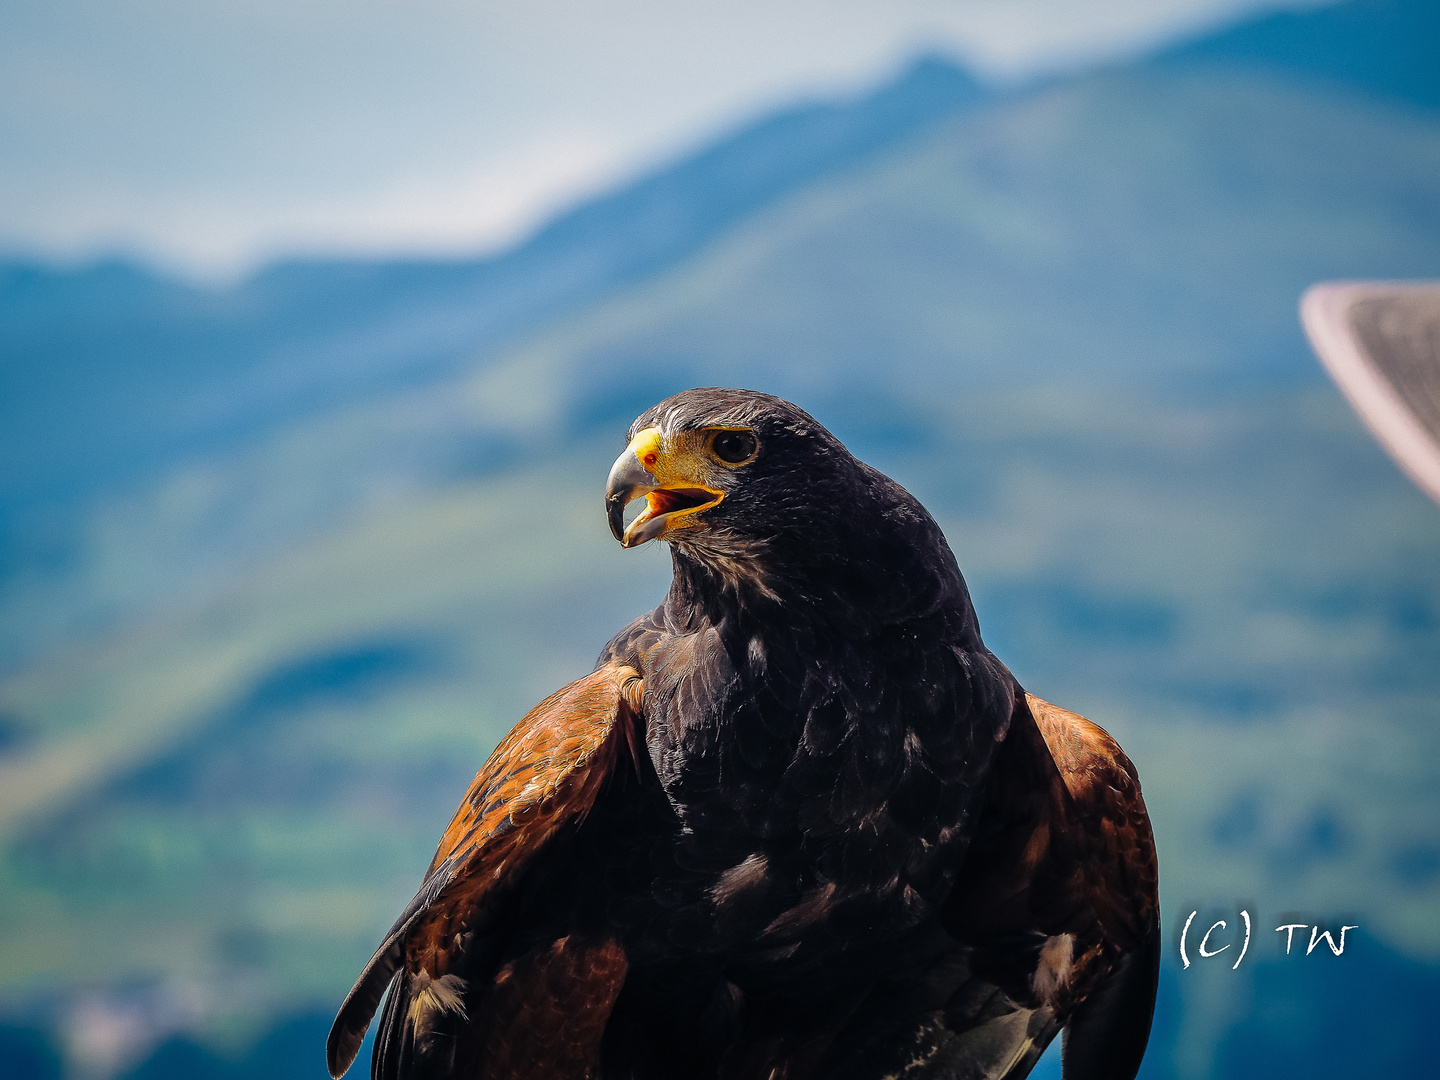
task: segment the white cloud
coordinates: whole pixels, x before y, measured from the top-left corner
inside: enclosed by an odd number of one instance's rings
[[[31,199],[32,224],[21,248],[59,261],[80,261],[99,253],[131,253],[203,280],[227,281],[274,257],[484,254],[502,249],[524,238],[548,218],[619,179],[621,163],[614,146],[585,131],[544,134],[491,162],[430,172],[400,172],[365,189],[328,194],[323,189],[286,192],[215,190],[201,183],[178,190],[106,189],[100,184],[84,196],[69,188],[46,200],[42,192]]]

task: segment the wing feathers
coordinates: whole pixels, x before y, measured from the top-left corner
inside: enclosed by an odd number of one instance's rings
[[[629,966],[624,950],[613,938],[591,943],[569,936],[536,948],[504,966],[496,976],[485,1004],[492,1021],[484,1050],[484,1080],[518,1080],[543,1077],[547,1080],[582,1080],[590,1076],[605,1028]]]
[[[622,758],[640,753],[639,708],[643,686],[636,670],[614,662],[565,687],[532,709],[500,743],[477,775],[442,838],[423,885],[367,965],[339,1011],[326,1046],[331,1077],[339,1077],[351,1066],[387,984],[392,988],[383,1030],[375,1048],[375,1076],[403,1076],[414,1071],[410,1060],[417,1051],[415,1031],[435,1015],[452,1027],[464,1013],[463,979],[450,979],[452,965],[466,965],[465,945],[487,926],[500,899],[560,829],[581,823]],[[419,997],[411,983],[423,976],[426,995]],[[461,1012],[448,1008],[458,1001]]]
[[[448,860],[430,871],[420,890],[392,926],[385,939],[365,967],[338,1012],[327,1041],[327,1063],[332,1076],[338,1078],[349,1068],[360,1048],[370,1021],[387,987],[391,986],[404,957],[404,939],[407,931],[450,881],[453,862]]]
[[[1089,958],[1089,972],[1076,972],[1078,1003],[1066,1023],[1062,1061],[1064,1080],[1130,1080],[1138,1071],[1149,1037],[1158,982],[1160,943],[1157,864],[1153,837],[1135,768],[1113,738],[1091,721],[1027,694],[1026,702],[1070,797],[1071,821],[1057,833],[1054,846],[1065,850],[1069,887],[1075,891],[1079,909],[1098,924],[1099,934],[1083,935],[1094,943],[1077,965]]]
[[[393,932],[372,957],[340,1008],[327,1040],[327,1062],[331,1076],[337,1078],[343,1075],[358,1054],[371,1018],[388,986],[392,983],[403,959],[403,948],[399,933]]]
[[[960,882],[946,906],[947,928],[972,948],[977,971],[1026,1007],[1047,1009],[1067,1029],[1066,1079],[1132,1078],[1145,1049],[1155,993],[1159,924],[1155,848],[1135,769],[1108,733],[1086,719],[1028,694],[1017,696],[1011,727],[999,749]],[[1023,1076],[1043,1048],[1043,1042],[1010,1075]]]
[[[1158,872],[1153,838],[1135,767],[1110,735],[1091,721],[1028,694],[1025,699],[1068,791],[1077,820],[1064,834],[1074,862],[1075,881],[1102,922],[1106,935],[1127,949],[1139,947],[1158,918]]]
[[[1138,1071],[1148,1042],[1158,985],[1161,942],[1160,925],[1156,922],[1137,949],[1123,956],[1103,983],[1081,1004],[1066,1029],[1062,1052],[1063,1080],[1111,1080],[1115,1078],[1133,1078]]]
[[[405,1034],[397,1018],[407,1011],[404,973],[398,973],[391,982],[384,1012],[372,1052],[372,1077],[376,1080],[395,1080],[399,1073],[400,1038]]]

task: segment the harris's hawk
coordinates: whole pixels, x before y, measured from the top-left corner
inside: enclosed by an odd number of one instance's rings
[[[494,750],[446,831],[420,890],[374,954],[339,1012],[326,1047],[332,1076],[346,1072],[388,987],[371,1066],[376,1080],[648,1078],[1023,1078],[1057,1032],[1064,1031],[1063,1074],[1075,1080],[1134,1077],[1148,1038],[1158,974],[1159,928],[1154,843],[1133,765],[1097,725],[1029,695],[983,644],[968,591],[939,527],[911,494],[859,460],[808,414],[783,400],[750,391],[697,389],[671,397],[636,419],[607,483],[609,524],[625,548],[662,538],[671,544],[674,580],[663,603],[618,633],[592,672],[535,707]],[[644,496],[643,512],[624,528],[625,504]]]

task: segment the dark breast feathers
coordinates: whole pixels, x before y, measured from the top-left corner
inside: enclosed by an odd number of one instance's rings
[[[1057,1032],[1066,1029],[1066,1077],[1133,1077],[1148,1034],[1159,952],[1154,848],[1132,765],[1099,727],[1026,695],[981,642],[964,583],[935,524],[901,488],[846,457],[857,504],[882,518],[862,533],[807,521],[808,548],[778,531],[752,550],[744,493],[725,475],[692,471],[733,510],[674,539],[675,580],[664,604],[616,635],[593,673],[536,706],[493,753],[448,828],[419,892],[371,959],[337,1017],[327,1049],[332,1076],[347,1069],[387,988],[371,1069],[375,1078],[579,1078],[1023,1077]],[[729,412],[700,416],[730,433],[743,421],[774,454],[790,435],[765,421],[775,399],[717,391]],[[631,448],[662,485],[667,464],[640,456],[689,422],[680,406],[642,417]],[[767,461],[753,446],[724,444],[724,462],[750,452],[757,468]],[[770,505],[790,491],[758,472]],[[809,461],[805,475],[825,479],[828,457]]]

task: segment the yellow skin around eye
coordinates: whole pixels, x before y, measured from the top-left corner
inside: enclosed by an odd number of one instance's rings
[[[636,433],[627,449],[654,478],[660,491],[646,494],[647,508],[638,523],[663,516],[663,530],[649,537],[658,539],[676,530],[693,526],[695,516],[716,506],[726,495],[720,485],[727,473],[748,462],[726,463],[717,458],[711,447],[715,435],[722,430],[749,430],[742,428],[726,428],[687,430],[666,438],[658,427],[648,427]],[[714,496],[713,500],[694,506],[674,508],[674,503],[663,492],[668,489],[683,489],[706,492]],[[636,530],[638,524],[632,521],[631,530]]]
[[[709,489],[716,488],[728,473],[752,461],[754,455],[740,462],[728,463],[718,458],[710,447],[714,437],[722,431],[750,431],[746,428],[710,428],[682,431],[667,439],[656,426],[637,431],[628,448],[663,487],[691,486]]]

